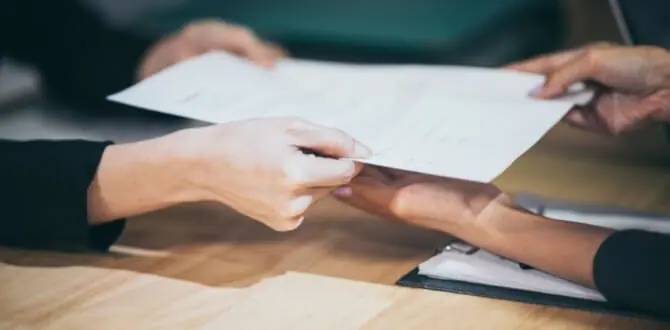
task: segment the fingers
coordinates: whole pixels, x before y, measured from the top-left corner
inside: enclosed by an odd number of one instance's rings
[[[271,54],[275,59],[278,59],[290,57],[289,51],[279,45],[274,43],[269,42],[265,42],[265,45],[268,47]]]
[[[598,81],[599,69],[605,54],[615,47],[608,43],[597,43],[592,45],[578,49],[538,57],[538,58],[511,64],[506,67],[508,69],[545,75],[545,81],[543,85],[530,92],[532,96],[545,99],[552,98],[559,96],[567,91],[571,85],[588,80],[593,80]]]
[[[570,51],[562,52],[554,54],[541,56],[533,59],[510,64],[504,67],[506,69],[524,72],[542,74],[546,74],[553,71],[579,55],[579,51],[574,50]]]
[[[337,158],[368,158],[372,153],[370,149],[345,133],[336,129],[325,127],[302,121],[295,121],[289,131],[294,140],[294,145],[300,148],[308,149],[322,155]]]
[[[393,178],[393,173],[394,172],[382,167],[369,165],[364,167],[358,176],[361,177],[365,177],[373,179],[383,183],[389,183]]]
[[[314,196],[310,194],[304,194],[290,198],[287,202],[281,204],[273,215],[256,217],[257,219],[275,231],[285,232],[294,230],[300,226],[304,220],[305,214],[314,202],[315,200]]]
[[[547,74],[542,89],[535,93],[535,97],[547,99],[556,97],[561,95],[567,91],[571,85],[589,79],[593,79],[597,80],[596,64],[587,57],[583,56],[579,56],[557,68],[553,71]]]
[[[266,67],[271,67],[274,63],[278,56],[277,50],[259,39],[251,30],[237,26],[232,26],[227,28],[218,35],[223,49],[230,51],[248,59],[253,62]]]
[[[283,232],[295,230],[302,224],[308,211],[314,204],[325,196],[329,195],[333,188],[316,188],[291,198],[280,206],[275,214],[270,216],[258,216],[257,219],[274,230]]]
[[[396,218],[392,210],[394,210],[394,203],[397,190],[383,181],[367,176],[359,176],[344,188],[334,191],[333,195],[341,201],[354,207],[370,213],[379,215],[390,218]]]
[[[582,109],[574,108],[575,109],[571,109],[565,117],[565,121],[576,126],[582,127],[586,127],[590,125],[591,120],[591,116],[588,116]]]
[[[648,96],[643,102],[636,98],[621,94],[610,94],[601,97],[598,106],[594,109],[593,113],[599,120],[599,124],[606,129],[605,133],[616,135],[641,127],[648,123],[653,118],[653,114],[659,110],[658,103],[654,102],[655,94]]]
[[[612,133],[606,123],[602,121],[602,119],[592,107],[584,108],[579,107],[573,109],[568,112],[564,119],[567,123],[578,128],[591,132],[601,134],[610,134]]]
[[[244,27],[219,21],[200,21],[189,25],[183,33],[186,38],[194,42],[200,47],[199,52],[205,52],[218,49],[228,51],[246,58],[252,62],[265,67],[272,67],[277,60],[286,54],[281,48],[276,45],[265,42],[256,36],[254,32]]]
[[[582,55],[586,52],[591,52],[598,50],[606,49],[616,47],[616,45],[608,42],[597,42],[578,49],[574,49],[540,56],[527,60],[512,63],[504,67],[506,69],[532,73],[545,74],[549,73],[564,65],[568,62]]]
[[[377,166],[365,165],[358,175],[353,178],[358,184],[368,182],[366,183],[371,183],[375,182],[382,185],[389,186],[393,186],[397,178],[403,175],[395,173],[396,171],[390,169]],[[343,198],[349,197],[352,193],[352,189],[350,185],[343,185],[335,190],[332,195]]]
[[[326,187],[337,186],[346,184],[362,170],[363,165],[351,160],[338,158],[365,158],[371,155],[371,150],[340,130],[320,126],[304,121],[298,121],[293,123],[289,131],[295,145],[301,150],[306,150],[317,153],[308,155],[301,153],[297,154],[296,167],[300,172],[291,171],[290,175],[310,187]]]
[[[285,174],[290,184],[300,190],[329,187],[335,187],[347,184],[362,170],[363,164],[350,160],[340,160],[310,155],[296,154],[295,159],[291,161],[292,165]]]

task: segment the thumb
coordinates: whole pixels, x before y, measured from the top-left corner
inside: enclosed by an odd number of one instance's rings
[[[382,182],[370,177],[359,176],[348,184],[333,191],[333,195],[342,202],[359,209],[374,214],[389,217],[396,217],[393,213],[395,196],[397,192],[395,188]]]
[[[294,141],[294,145],[301,148],[310,150],[323,155],[336,158],[366,158],[372,155],[371,150],[366,146],[356,140],[340,130],[324,127],[309,123],[306,127],[296,130],[291,131]]]
[[[545,81],[541,89],[534,94],[535,97],[546,99],[558,97],[568,91],[571,85],[580,82],[594,78],[595,73],[593,67],[592,62],[582,56],[581,56],[570,61],[559,67],[554,71],[547,74]]]

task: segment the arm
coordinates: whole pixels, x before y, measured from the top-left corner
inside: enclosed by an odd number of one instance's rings
[[[344,202],[366,211],[419,226],[448,233],[472,244],[502,256],[583,285],[598,289],[611,303],[670,316],[670,305],[665,301],[670,294],[670,267],[666,261],[670,254],[670,236],[638,231],[623,231],[615,232],[609,229],[549,219],[515,208],[507,196],[493,185],[427,176],[394,170],[367,167],[346,188],[336,191],[336,195]]]
[[[24,142],[0,141],[0,185],[4,192],[0,201],[0,244],[4,245],[33,248],[87,248],[104,251],[118,238],[124,227],[124,221],[119,219],[166,207],[177,203],[190,201],[190,189],[177,183],[180,174],[172,171],[182,171],[182,163],[158,139],[128,144],[114,145],[107,143],[79,141],[36,141]]]
[[[670,307],[666,300],[670,292],[670,267],[667,260],[670,255],[670,236],[640,231],[622,231],[616,232],[603,228],[548,219],[521,211],[499,204],[492,204],[492,208],[481,214],[479,220],[470,224],[460,223],[449,226],[448,231],[458,237],[484,249],[589,287],[597,288],[611,303],[662,314],[670,315]]]
[[[65,101],[83,104],[93,104],[103,102],[106,95],[120,90],[132,84],[136,81],[139,62],[153,41],[107,27],[102,20],[75,0],[48,1],[28,0],[8,0],[0,4],[0,53],[34,65],[40,70],[47,88],[57,97]]]
[[[115,240],[122,228],[122,219],[179,204],[208,201],[224,204],[277,230],[293,230],[300,224],[307,209],[327,191],[348,182],[361,168],[352,161],[340,158],[365,158],[371,153],[368,149],[342,132],[302,121],[284,118],[249,120],[178,131],[158,138],[120,145],[80,141],[52,142],[43,141],[23,142],[0,141],[0,185],[4,192],[0,201],[0,244],[20,246],[86,246],[104,250]],[[330,157],[312,157],[300,152],[298,148],[309,149]]]

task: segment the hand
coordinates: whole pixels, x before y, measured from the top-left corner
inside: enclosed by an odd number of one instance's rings
[[[265,67],[271,67],[276,60],[285,56],[285,52],[279,47],[259,39],[249,30],[243,27],[219,21],[206,20],[191,23],[179,31],[166,37],[151,47],[141,63],[138,76],[140,80],[150,76],[170,66],[198,55],[215,50],[224,50],[248,58],[250,61]]]
[[[591,46],[541,57],[510,65],[506,68],[527,72],[537,73],[546,75],[545,84],[531,94],[539,98],[551,98],[561,95],[574,83],[582,81],[591,81],[601,85],[594,100],[590,105],[573,109],[566,118],[568,122],[587,129],[615,134],[635,129],[651,119],[666,120],[670,119],[670,53],[664,49],[655,47],[631,47],[606,44],[599,44]]]
[[[279,231],[293,230],[299,226],[308,208],[321,198],[339,186],[347,184],[363,167],[355,161],[337,158],[363,158],[370,155],[370,150],[341,131],[319,126],[305,121],[294,119],[274,118],[247,120],[203,128],[191,129],[176,133],[166,143],[179,147],[179,153],[193,160],[194,166],[188,170],[188,181],[207,194],[206,200],[222,203]],[[304,149],[323,156],[305,154]]]
[[[464,224],[470,225],[474,223],[486,213],[490,206],[496,203],[506,201],[507,197],[492,185],[430,176],[370,166],[366,166],[358,176],[348,185],[333,192],[338,199],[352,206],[373,214],[430,229],[452,233],[454,228]]]

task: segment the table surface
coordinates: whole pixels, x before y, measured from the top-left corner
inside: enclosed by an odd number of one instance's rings
[[[96,328],[199,328],[206,325],[215,328],[310,329],[315,327],[325,329],[435,329],[448,327],[455,329],[528,329],[540,327],[544,329],[657,329],[665,326],[648,321],[392,286],[395,281],[431,255],[433,249],[445,241],[445,235],[389,222],[361,213],[327,199],[314,208],[301,228],[290,233],[277,233],[217,205],[191,205],[158,212],[132,219],[117,246],[107,255],[61,253],[0,248],[0,328],[51,328],[86,329],[95,321]],[[622,138],[606,138],[578,131],[560,124],[497,180],[501,188],[510,192],[530,192],[545,196],[594,203],[611,204],[643,210],[665,210],[670,197],[670,172],[667,168],[670,155],[657,128]],[[93,119],[49,106],[37,105],[17,111],[0,112],[0,136],[21,139],[62,137],[112,138],[121,141],[133,140],[199,124],[187,121],[138,116]]]

